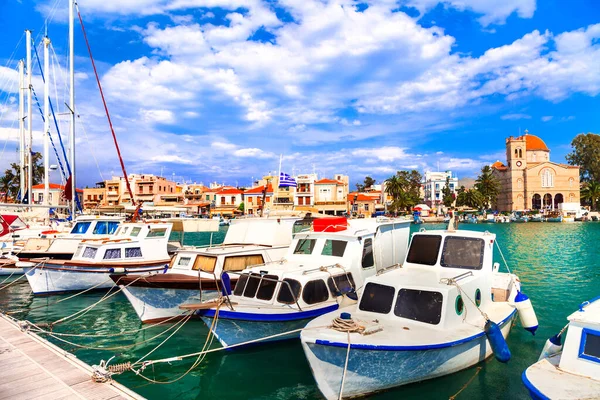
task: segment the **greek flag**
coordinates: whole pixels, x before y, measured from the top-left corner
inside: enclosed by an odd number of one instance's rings
[[[279,187],[297,187],[297,184],[294,178],[293,178],[288,174],[282,172],[280,173],[279,182]]]

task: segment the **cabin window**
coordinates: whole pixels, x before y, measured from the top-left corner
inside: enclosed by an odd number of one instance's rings
[[[225,271],[240,271],[246,268],[251,265],[264,264],[264,260],[261,254],[256,255],[251,255],[233,256],[225,257],[223,269]]]
[[[365,311],[386,314],[391,311],[395,289],[391,286],[382,285],[377,283],[369,282],[366,286],[360,301],[359,308],[360,310]]]
[[[214,270],[216,264],[217,258],[215,257],[206,256],[202,255],[198,255],[195,260],[194,265],[192,269],[196,271],[200,270],[204,272],[212,273]]]
[[[235,286],[234,292],[234,295],[240,296],[243,294],[246,284],[248,280],[248,274],[243,274],[241,275],[240,275],[238,280]]]
[[[116,231],[119,226],[119,222],[113,221],[98,221],[93,231],[93,234],[103,235],[108,234],[112,234]]]
[[[261,281],[256,295],[257,299],[266,300],[271,300],[273,296],[275,289],[277,285],[278,275],[264,275]]]
[[[458,315],[462,315],[462,314],[464,310],[464,303],[461,295],[459,295],[456,297],[455,306],[455,310],[457,314]]]
[[[441,260],[441,266],[451,268],[474,269],[478,270],[482,268],[483,264],[484,246],[485,244],[484,240],[478,238],[456,237],[446,237]]]
[[[318,279],[307,282],[303,290],[302,297],[303,301],[308,304],[316,304],[325,301],[329,298],[329,293],[327,287],[325,283],[322,279]]]
[[[180,257],[178,261],[177,266],[182,267],[186,267],[190,264],[191,258],[192,257]]]
[[[294,251],[294,254],[311,254],[314,248],[316,243],[316,239],[303,239],[299,240]]]
[[[91,224],[91,222],[77,222],[76,224],[71,231],[72,234],[85,234],[90,226]]]
[[[107,249],[104,255],[104,259],[117,259],[121,258],[121,249]]]
[[[373,247],[373,242],[372,238],[369,238],[364,240],[363,250],[362,257],[362,268],[368,268],[373,266],[374,264]]]
[[[247,280],[243,294],[244,297],[252,298],[255,297],[261,280],[261,275],[256,273],[251,273]]]
[[[278,302],[286,304],[294,304],[298,298],[300,293],[301,288],[301,284],[297,281],[293,279],[285,278],[281,284],[277,299]]]
[[[338,240],[331,240],[327,239],[323,248],[321,255],[343,257],[347,243],[346,241]]]
[[[164,237],[166,234],[167,228],[156,228],[154,229],[150,229],[150,230],[147,236],[148,238],[155,237]]]
[[[86,247],[83,253],[82,257],[85,258],[91,258],[91,259],[95,258],[98,249],[93,247]]]
[[[443,295],[438,292],[420,290],[404,289],[399,289],[394,312],[396,316],[417,321],[436,325],[440,322],[443,302]]]
[[[439,250],[441,243],[441,236],[437,235],[416,235],[413,236],[407,258],[407,262],[412,263],[426,265],[436,265]]]
[[[595,362],[600,363],[600,331],[598,331],[586,328],[583,328],[579,351],[579,357],[587,360]]]
[[[479,307],[481,304],[481,299],[482,299],[481,295],[481,291],[478,287],[475,292],[475,302],[477,307]]]
[[[125,251],[125,257],[127,258],[131,258],[142,257],[141,247],[134,247],[132,248],[126,248]]]
[[[137,237],[139,234],[141,230],[141,227],[133,227],[131,232],[130,236],[135,237]]]
[[[330,291],[334,297],[350,292],[355,288],[355,284],[351,273],[348,273],[339,275],[328,278],[327,283]]]

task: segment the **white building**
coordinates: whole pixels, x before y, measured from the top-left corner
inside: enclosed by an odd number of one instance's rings
[[[302,174],[295,177],[297,184],[294,201],[294,206],[314,206],[315,196],[315,188],[314,184],[318,179],[317,174]]]
[[[456,193],[458,186],[458,178],[450,171],[445,171],[443,172],[426,172],[425,174],[423,187],[424,191],[424,203],[431,207],[433,210],[437,209],[443,205],[443,195],[442,191],[446,184],[447,177],[449,180],[449,187],[452,193]]]

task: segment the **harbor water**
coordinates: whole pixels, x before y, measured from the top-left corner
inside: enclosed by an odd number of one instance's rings
[[[372,396],[377,399],[446,399],[463,389],[458,399],[525,399],[529,397],[521,381],[521,373],[537,359],[546,339],[560,330],[567,322],[566,317],[576,309],[580,303],[600,295],[600,245],[600,223],[529,223],[460,225],[460,229],[487,230],[495,234],[509,266],[521,279],[523,292],[531,298],[541,326],[534,337],[517,323],[507,339],[512,355],[511,361],[503,365],[491,357],[478,366],[444,377],[398,388]],[[197,368],[173,383],[152,383],[129,372],[116,376],[116,380],[149,399],[289,399],[321,399],[298,340],[238,350],[208,354]],[[115,356],[111,363],[134,362],[146,355],[180,326],[155,339],[150,339],[174,325],[167,323],[123,336],[116,336],[121,332],[138,330],[143,327],[125,296],[119,292],[87,312],[54,327],[54,332],[78,334],[83,336],[61,336],[66,341],[50,340],[91,365]],[[86,293],[60,303],[55,302],[68,296],[33,297],[25,278],[0,291],[0,308],[18,319],[41,323],[51,322],[72,314],[99,301],[105,293]],[[190,320],[166,342],[145,359],[152,360],[197,352],[203,347],[209,329],[200,320]],[[156,381],[172,381],[185,374],[195,361],[196,357],[148,367],[142,374]],[[186,234],[186,244],[203,245],[210,241],[208,234]],[[428,230],[444,228],[444,224],[412,226],[413,231],[423,227]],[[212,237],[215,243],[222,242],[226,227]],[[505,269],[501,258],[496,249],[495,260]],[[217,348],[217,340],[211,346]]]

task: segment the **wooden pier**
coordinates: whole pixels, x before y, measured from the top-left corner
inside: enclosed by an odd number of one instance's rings
[[[78,359],[74,355],[59,348],[33,333],[22,331],[15,321],[4,315],[0,314],[0,400],[11,399],[90,399],[98,400],[111,399],[143,399],[143,397],[113,381],[105,383],[96,383],[90,379],[93,371],[90,366]]]

